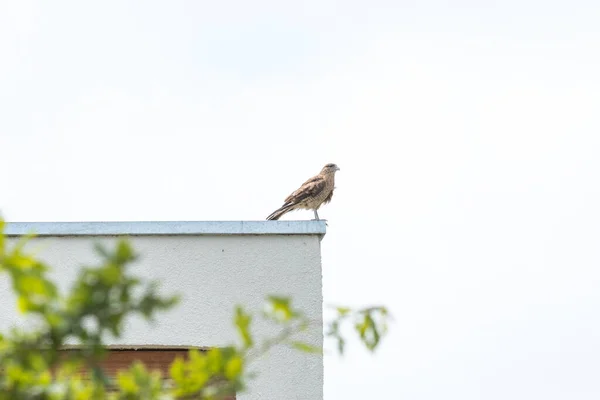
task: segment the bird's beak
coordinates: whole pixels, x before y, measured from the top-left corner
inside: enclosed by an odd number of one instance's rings
[[[340,168],[338,167],[336,167],[336,171],[340,171]]]

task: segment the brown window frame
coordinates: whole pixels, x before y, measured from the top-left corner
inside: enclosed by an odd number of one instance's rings
[[[187,360],[189,349],[197,349],[201,351],[206,351],[210,348],[202,347],[176,346],[114,346],[106,346],[107,354],[100,363],[100,367],[107,376],[112,379],[116,378],[117,372],[121,370],[128,369],[135,361],[139,361],[143,363],[149,371],[160,371],[164,380],[168,380],[170,364],[179,356]],[[76,351],[79,346],[68,346],[60,350],[63,352]],[[226,400],[236,400],[236,395],[224,399]]]

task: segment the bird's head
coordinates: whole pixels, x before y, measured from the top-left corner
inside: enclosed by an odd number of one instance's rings
[[[327,163],[323,168],[321,172],[321,174],[332,174],[341,169],[335,164],[333,163]]]

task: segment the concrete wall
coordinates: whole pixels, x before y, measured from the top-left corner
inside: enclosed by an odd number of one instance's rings
[[[137,319],[128,320],[124,338],[108,341],[112,344],[137,345],[158,345],[223,346],[237,339],[232,322],[233,306],[238,303],[259,312],[266,294],[279,294],[292,296],[296,305],[306,312],[312,320],[322,321],[322,288],[320,254],[320,240],[325,232],[325,224],[319,221],[262,221],[257,222],[183,222],[117,223],[9,223],[7,233],[16,236],[33,230],[41,235],[30,244],[39,250],[39,256],[53,268],[52,274],[63,288],[68,288],[80,265],[98,261],[91,245],[96,241],[109,245],[115,242],[114,234],[128,234],[136,251],[142,256],[133,269],[135,273],[146,278],[160,281],[164,293],[181,293],[182,301],[176,308],[165,314],[153,325]],[[237,397],[241,399],[300,399],[305,400],[322,399],[323,377],[323,363],[320,357],[282,348],[278,348],[255,365],[259,377],[250,384],[251,392]],[[0,330],[22,323],[16,315],[14,298],[5,278],[0,276]],[[317,327],[307,335],[307,342],[322,346],[322,327]],[[258,324],[257,337],[270,333],[268,324]]]

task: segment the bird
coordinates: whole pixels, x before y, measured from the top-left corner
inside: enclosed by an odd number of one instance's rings
[[[329,163],[324,166],[319,174],[309,179],[305,182],[295,191],[286,198],[282,206],[267,217],[267,220],[277,220],[286,213],[293,210],[302,209],[313,210],[315,219],[320,220],[317,211],[321,205],[326,204],[331,201],[335,187],[335,173],[341,169],[335,164]]]

